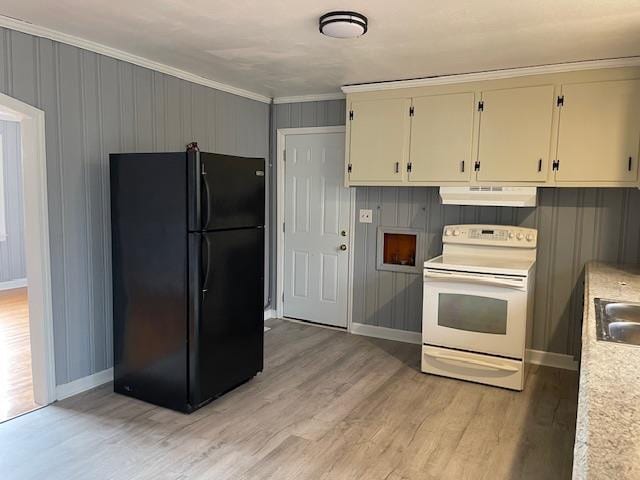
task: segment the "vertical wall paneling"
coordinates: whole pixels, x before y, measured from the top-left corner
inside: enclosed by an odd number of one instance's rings
[[[0,91],[45,111],[47,166],[56,378],[57,384],[63,384],[112,366],[111,309],[111,263],[109,173],[108,154],[116,152],[182,150],[189,141],[197,140],[203,150],[239,155],[269,157],[269,105],[191,83],[78,48],[6,29],[0,29]],[[0,276],[6,271],[3,261],[6,257],[0,243]],[[9,256],[16,259],[20,256],[17,250]]]
[[[441,206],[437,188],[358,187],[356,209],[369,208],[375,211],[372,224],[356,224],[356,245],[354,291],[354,322],[420,332],[421,299],[421,276],[401,273],[379,272],[375,270],[375,233],[378,226],[403,225],[403,217],[407,211],[405,203],[409,202],[414,221],[410,226],[424,230],[424,250],[428,259],[441,252],[441,231],[444,224],[467,223],[511,224],[537,228],[539,232],[535,301],[533,348],[560,353],[576,354],[579,344],[580,321],[582,316],[583,271],[585,262],[591,260],[639,262],[640,193],[634,189],[602,189],[540,188],[538,208],[477,207]],[[424,208],[424,220],[417,219],[415,214]],[[398,190],[411,191],[410,196],[398,194]]]

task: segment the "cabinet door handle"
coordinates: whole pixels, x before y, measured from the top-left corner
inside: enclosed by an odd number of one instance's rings
[[[399,162],[395,162],[395,173],[399,173]]]
[[[463,161],[465,160],[461,161],[461,172],[464,173],[465,169],[465,161]]]
[[[629,156],[631,157],[628,157],[628,171],[630,172],[632,169],[633,157]]]
[[[542,161],[541,157],[538,161],[538,172],[541,172],[542,170]]]

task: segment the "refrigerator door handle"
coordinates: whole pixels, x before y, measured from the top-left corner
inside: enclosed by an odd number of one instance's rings
[[[210,271],[210,241],[207,235],[202,235],[203,240],[206,246],[204,250],[206,253],[206,257],[203,256],[202,260],[206,259],[206,264],[205,262],[206,267],[204,271],[202,285],[201,283],[202,289],[202,294],[204,295],[208,289],[204,287],[206,287],[208,283],[209,279]]]
[[[210,218],[210,190],[209,185],[207,179],[207,173],[203,162],[201,165],[201,183],[203,187],[204,193],[204,199],[201,204],[202,214],[202,221],[201,226],[202,230],[206,230],[209,224]]]

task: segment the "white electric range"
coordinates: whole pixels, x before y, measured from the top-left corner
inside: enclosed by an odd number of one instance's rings
[[[531,340],[537,234],[537,230],[512,226],[480,225],[450,225],[443,229],[443,254],[424,263],[424,281],[422,347],[422,371],[429,373],[519,390],[524,389],[525,373],[525,351]]]

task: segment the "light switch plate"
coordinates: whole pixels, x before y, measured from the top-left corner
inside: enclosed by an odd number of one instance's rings
[[[362,223],[372,223],[372,210],[370,209],[360,209],[359,212],[359,222]]]

